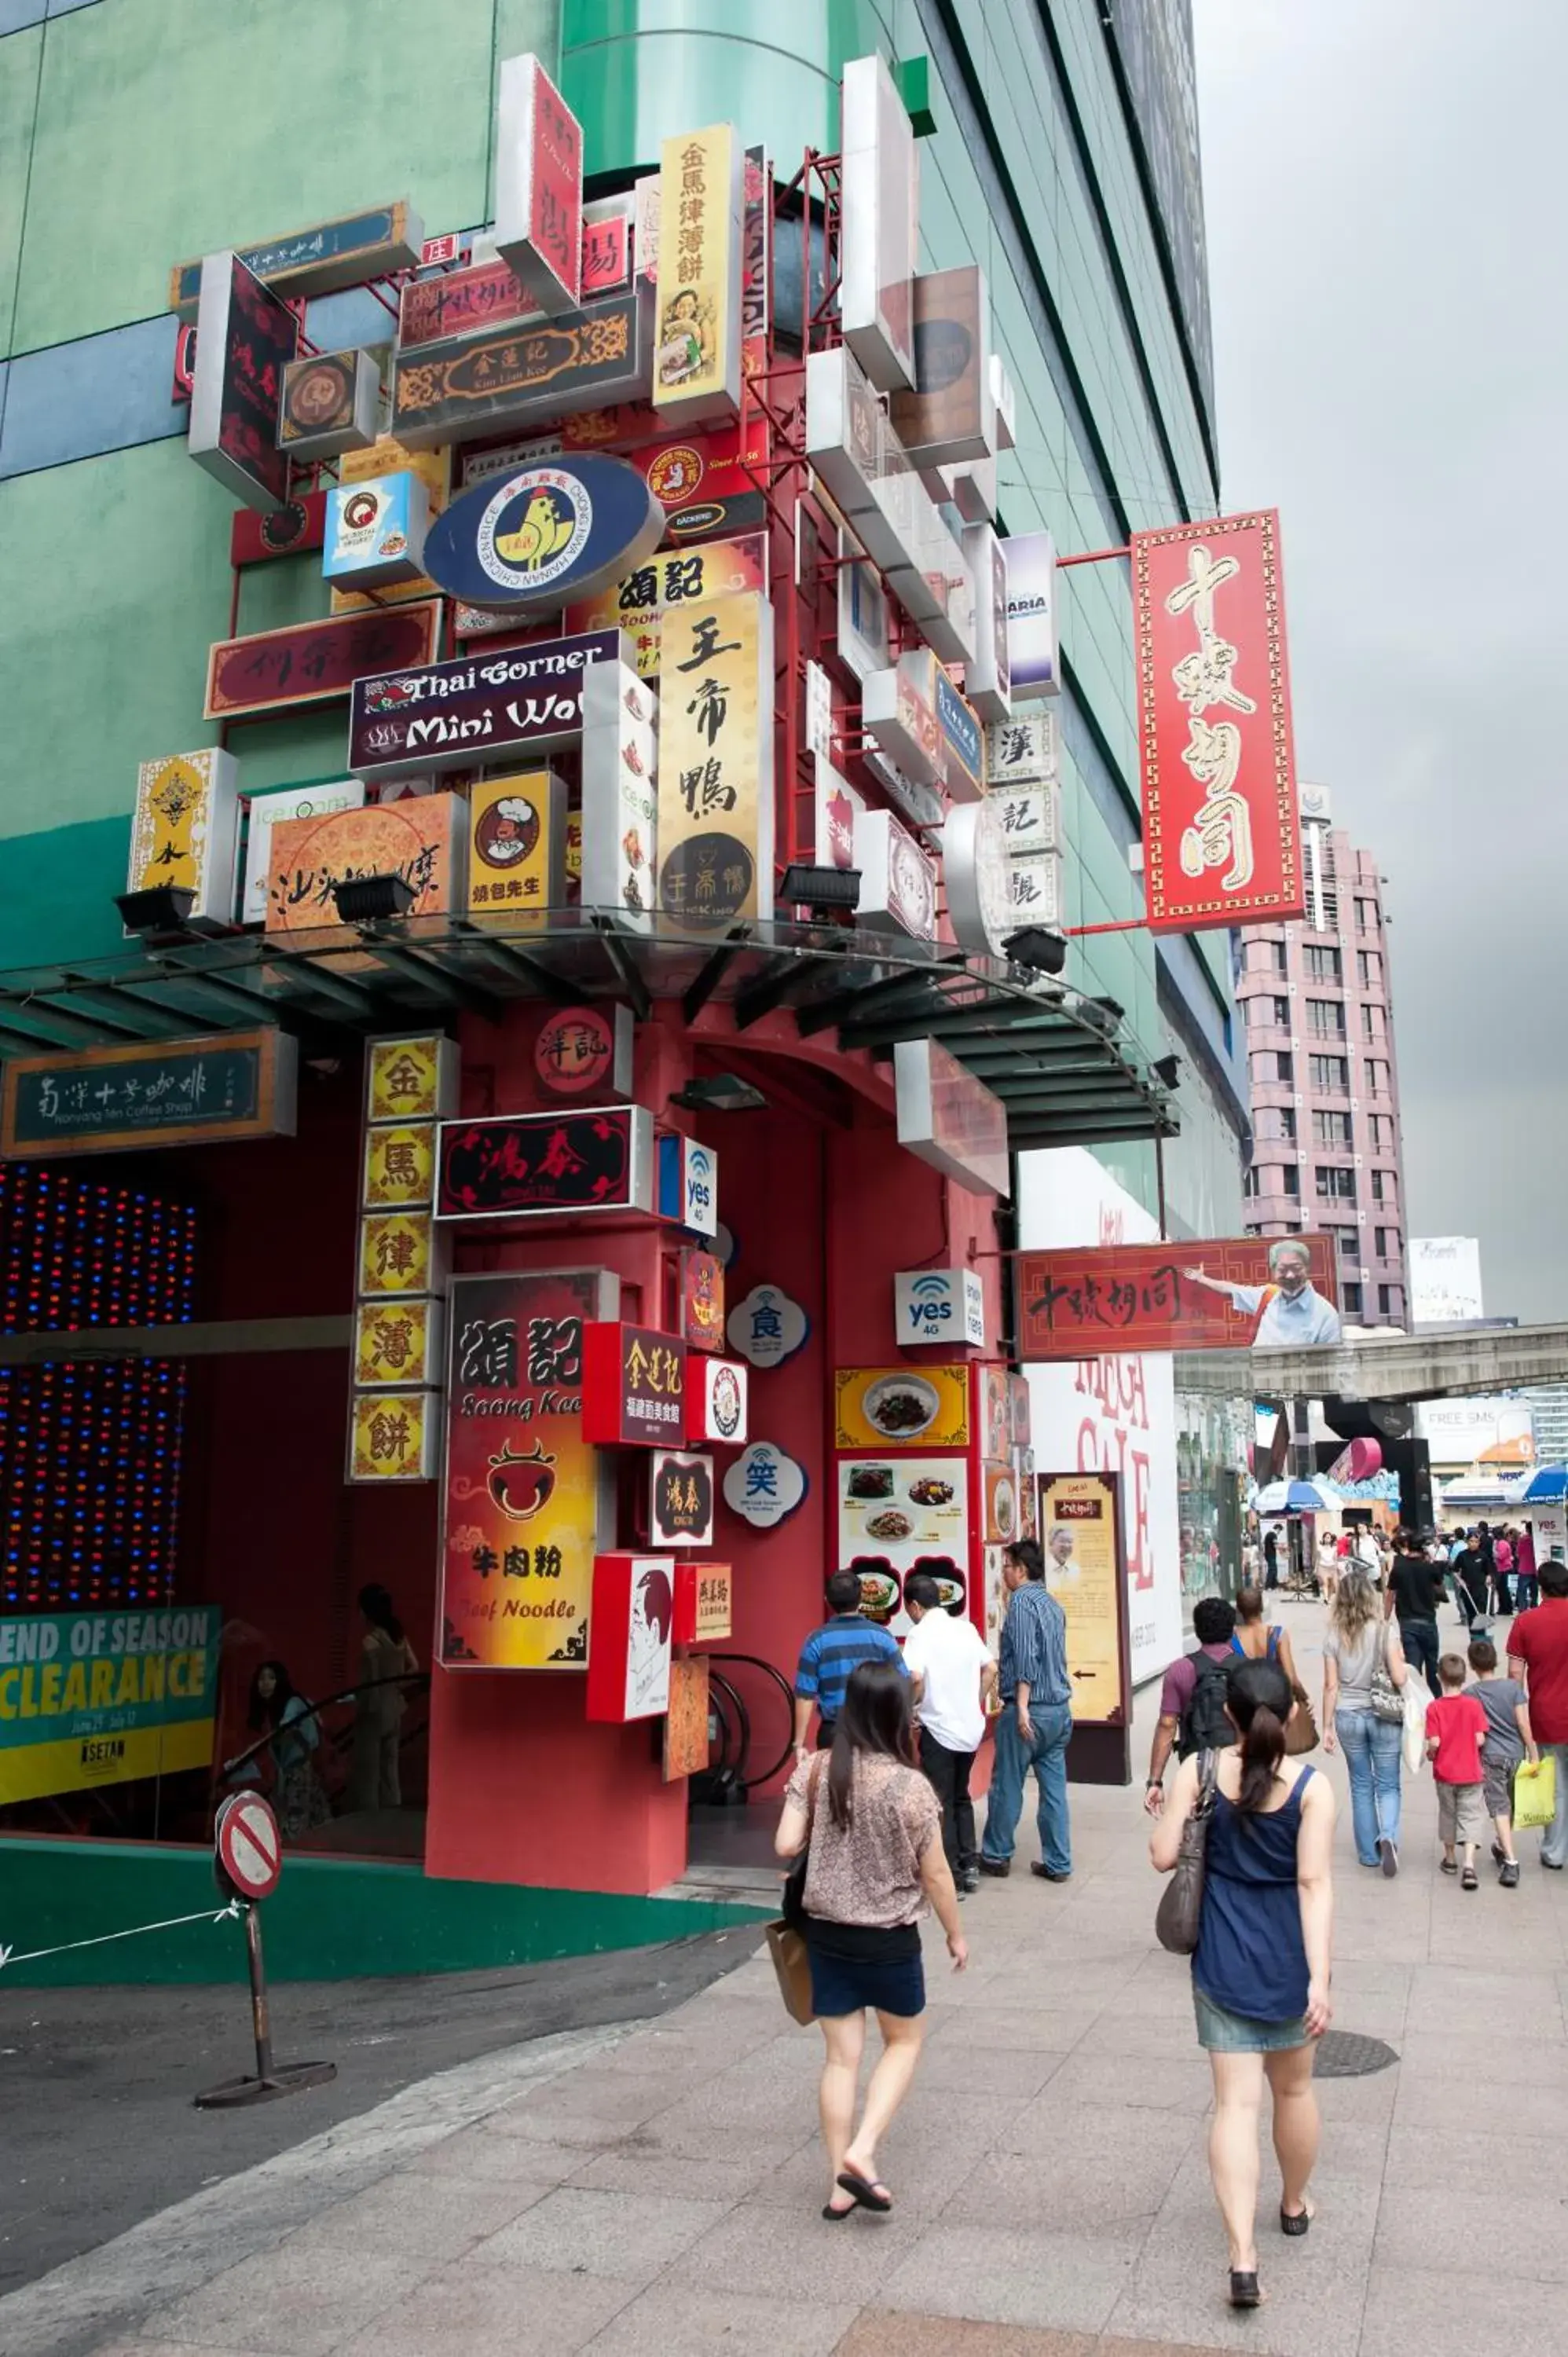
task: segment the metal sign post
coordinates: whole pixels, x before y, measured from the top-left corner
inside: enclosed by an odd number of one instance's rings
[[[256,2071],[200,2093],[194,2100],[197,2108],[226,2108],[263,2101],[332,2081],[336,2076],[336,2063],[320,2061],[277,2064],[274,2060],[259,1904],[275,1889],[281,1875],[281,1838],[274,1811],[262,1794],[247,1792],[231,1795],[219,1811],[214,1835],[216,1877],[220,1892],[242,1904],[244,1915]]]

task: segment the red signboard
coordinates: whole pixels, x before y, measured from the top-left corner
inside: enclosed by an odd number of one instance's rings
[[[231,565],[238,569],[276,557],[320,551],[324,544],[328,493],[324,489],[304,493],[266,514],[246,507],[235,510],[231,527]]]
[[[651,1116],[645,1108],[621,1105],[590,1110],[568,1110],[444,1123],[439,1131],[435,1215],[442,1220],[507,1218],[621,1210],[652,1210]]]
[[[498,126],[496,244],[515,274],[549,313],[576,308],[583,301],[583,137],[581,126],[534,56],[506,59],[501,71]]]
[[[1148,924],[1153,931],[1197,930],[1305,914],[1277,515],[1262,511],[1133,533],[1131,542],[1143,784],[1145,887]]]
[[[407,283],[401,292],[397,343],[399,353],[508,322],[539,317],[539,306],[532,292],[525,291],[506,262],[496,261]]]
[[[724,1351],[725,1336],[725,1291],[724,1265],[715,1254],[701,1248],[686,1248],[680,1254],[681,1320],[684,1338],[694,1350],[717,1352]]]
[[[269,1802],[257,1792],[232,1794],[219,1810],[214,1835],[217,1862],[230,1887],[240,1899],[253,1903],[265,1899],[276,1889],[281,1874],[281,1839],[277,1821]]]
[[[585,220],[583,228],[582,298],[585,303],[628,285],[631,275],[630,221],[627,214],[618,211],[596,220]]]
[[[1026,1251],[1016,1256],[1018,1357],[1022,1361],[1074,1361],[1111,1352],[1255,1346],[1263,1349],[1328,1346],[1341,1340],[1333,1240],[1325,1234]]]
[[[578,1097],[597,1093],[624,1095],[631,1083],[631,1018],[629,1010],[618,1005],[591,1006],[586,1004],[553,1009],[543,1019],[534,1048],[534,1071],[541,1086],[553,1095]]]
[[[680,1441],[683,1433],[686,1346],[682,1339],[662,1331],[609,1321],[585,1326],[583,1339],[583,1434],[593,1445],[668,1446]]]
[[[315,620],[214,644],[209,652],[204,717],[217,719],[347,697],[359,676],[421,667],[433,662],[441,608],[436,600]]]
[[[188,447],[190,456],[243,501],[264,511],[285,500],[290,463],[275,441],[284,369],[297,350],[298,324],[293,310],[231,253],[212,255],[203,262]]]

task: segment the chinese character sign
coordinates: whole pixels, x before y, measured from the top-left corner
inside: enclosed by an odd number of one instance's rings
[[[1341,1340],[1332,1239],[1314,1235],[1023,1252],[1016,1259],[1018,1355],[1026,1361],[1076,1360],[1101,1353],[1253,1346],[1262,1349],[1333,1346]]]
[[[449,1290],[447,1371],[448,1420],[443,1503],[440,1659],[447,1667],[583,1668],[588,1657],[588,1620],[601,1501],[598,1455],[583,1432],[584,1329],[607,1305],[603,1271],[578,1268],[457,1276]]]
[[[504,59],[500,64],[497,129],[496,246],[511,271],[547,313],[574,311],[583,298],[583,130],[536,59],[531,54]]]
[[[583,1415],[584,1433],[597,1445],[665,1445],[681,1440],[685,1426],[684,1402],[687,1349],[684,1340],[661,1330],[607,1321],[590,1325],[584,1337],[585,1373]]]
[[[659,780],[659,905],[668,919],[699,928],[725,926],[746,918],[770,921],[773,910],[774,819],[772,608],[762,592],[746,592],[665,610],[662,619],[660,690],[661,726]]]
[[[664,140],[660,162],[661,228],[658,269],[653,406],[671,423],[689,423],[734,411],[739,403],[741,371],[744,154],[733,126],[724,124]]]
[[[138,891],[166,884],[195,894],[191,915],[229,921],[232,909],[232,883],[238,821],[239,767],[232,754],[213,747],[139,765],[126,890]]]
[[[299,328],[294,312],[230,250],[209,256],[201,264],[197,350],[188,442],[188,455],[244,503],[265,513],[282,504],[287,489],[289,460],[275,440],[285,371],[296,353]]]
[[[1190,930],[1305,913],[1277,517],[1267,511],[1132,535],[1136,663],[1142,755],[1147,913],[1152,931]]]
[[[274,826],[267,883],[266,931],[310,931],[338,923],[335,887],[354,878],[397,873],[414,893],[413,916],[445,913],[458,903],[470,805],[458,794],[406,797],[394,804],[335,812],[320,817],[283,821]]]

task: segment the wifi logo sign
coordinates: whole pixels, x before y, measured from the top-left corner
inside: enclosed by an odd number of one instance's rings
[[[944,1340],[953,1327],[957,1312],[954,1281],[951,1272],[928,1272],[898,1276],[900,1332],[906,1340],[924,1341]]]

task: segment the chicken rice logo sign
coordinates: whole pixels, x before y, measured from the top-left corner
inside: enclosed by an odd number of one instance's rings
[[[551,586],[574,565],[586,543],[593,522],[593,501],[585,487],[564,471],[547,466],[536,466],[507,479],[487,503],[475,541],[478,561],[488,576],[502,589],[532,595]]]
[[[424,560],[430,576],[447,594],[476,608],[510,617],[537,607],[557,608],[619,581],[656,548],[664,530],[664,507],[640,474],[622,459],[596,453],[568,457],[542,450],[531,462],[473,486],[446,510],[424,542]]]

